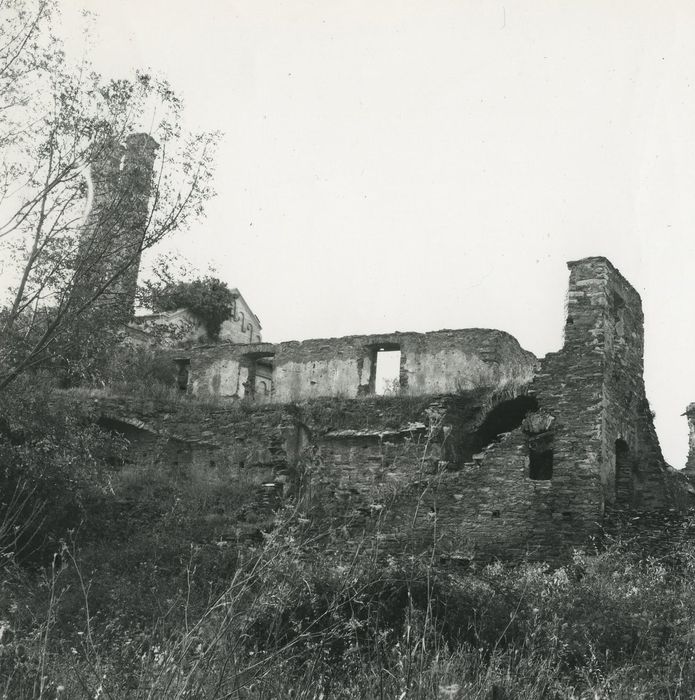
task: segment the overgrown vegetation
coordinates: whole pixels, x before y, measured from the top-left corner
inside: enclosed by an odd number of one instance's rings
[[[102,428],[85,394],[54,391],[61,378],[155,399],[171,399],[172,365],[141,349],[114,351],[116,319],[95,303],[108,288],[98,283],[87,296],[75,293],[87,274],[99,275],[80,253],[79,235],[86,193],[80,172],[97,159],[93,144],[131,133],[151,96],[171,108],[171,121],[162,122],[161,146],[177,141],[180,103],[166,83],[145,77],[105,84],[91,72],[66,65],[59,41],[49,31],[56,8],[52,1],[11,0],[0,5],[0,23],[7,38],[0,50],[0,139],[5,159],[5,187],[0,187],[0,203],[12,205],[0,231],[20,274],[8,306],[0,311],[0,569],[0,695],[13,700],[72,698],[400,698],[689,698],[695,696],[695,548],[684,546],[662,560],[648,559],[616,543],[604,551],[577,552],[566,565],[475,563],[460,571],[440,567],[432,551],[417,556],[378,550],[375,538],[347,545],[345,532],[290,498],[277,513],[258,494],[258,483],[222,462],[185,466],[152,433],[150,454],[135,458],[126,437]],[[145,248],[201,212],[209,191],[208,148],[215,138],[203,134],[182,145],[169,181],[163,168],[144,239],[107,282],[117,282]],[[400,429],[427,409],[428,397],[384,397],[345,404],[317,402],[306,410],[313,428],[323,430],[377,424]],[[232,312],[232,293],[220,280],[210,277],[158,289],[157,309],[187,307],[203,319],[212,338]],[[459,400],[470,398],[471,411],[495,397],[462,385]],[[7,202],[18,183],[23,195]]]
[[[92,383],[93,388],[103,388],[110,395],[125,395],[154,399],[175,400],[180,397],[181,392],[176,385],[176,366],[171,358],[160,354],[147,347],[129,346],[121,346],[113,349],[108,360],[102,363],[99,383]]]
[[[350,555],[317,550],[303,534],[301,514],[287,509],[259,543],[221,538],[215,527],[188,509],[198,502],[157,480],[131,485],[128,517],[109,521],[123,524],[105,537],[77,535],[64,543],[50,566],[30,573],[8,560],[4,565],[1,681],[7,697],[20,698],[63,697],[164,698],[364,697],[413,698],[688,698],[695,692],[695,638],[693,634],[695,552],[681,553],[682,568],[668,568],[653,560],[641,561],[621,547],[590,555],[577,553],[571,563],[555,570],[535,563],[511,567],[498,563],[459,573],[439,572],[428,559],[390,557],[382,561],[369,549]]]
[[[218,338],[222,324],[232,317],[235,300],[234,295],[226,283],[215,277],[207,276],[191,281],[179,281],[160,286],[151,285],[148,291],[148,304],[154,311],[170,311],[182,308],[187,308],[204,323],[209,338],[214,340]]]
[[[40,366],[61,372],[65,383],[74,385],[99,373],[95,361],[113,342],[114,334],[132,313],[132,289],[142,253],[201,217],[212,192],[211,181],[217,133],[188,133],[183,126],[183,104],[167,81],[139,71],[126,79],[108,80],[97,74],[86,58],[76,64],[68,59],[62,40],[54,32],[60,8],[55,0],[11,0],[0,4],[0,135],[3,177],[0,186],[0,255],[5,263],[5,282],[12,285],[0,311],[0,391],[23,374]]]
[[[89,409],[60,393],[47,402],[45,393],[16,383],[17,392],[4,407],[1,435],[3,494],[17,492],[19,509],[4,498],[0,548],[4,584],[0,590],[0,687],[7,698],[321,698],[688,698],[695,694],[695,549],[681,546],[668,560],[645,559],[625,545],[613,544],[605,551],[578,552],[560,568],[537,564],[475,563],[464,569],[444,569],[427,553],[420,556],[381,552],[368,540],[347,546],[343,532],[333,531],[291,501],[275,514],[258,500],[256,483],[230,479],[227,464],[185,467],[155,444],[151,458],[133,462],[126,441],[96,427]]]

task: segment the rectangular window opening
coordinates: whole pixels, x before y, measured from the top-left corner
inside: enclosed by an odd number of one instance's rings
[[[553,464],[554,460],[553,441],[553,433],[549,431],[527,437],[527,441],[529,464],[529,478],[533,480],[551,480],[553,475]]]
[[[401,384],[400,380],[401,358],[401,348],[393,347],[388,348],[379,348],[375,354],[376,368],[376,377],[374,390],[377,395],[396,395],[400,392]]]
[[[529,477],[533,480],[551,480],[553,471],[553,453],[552,449],[538,450],[531,449],[529,452]]]

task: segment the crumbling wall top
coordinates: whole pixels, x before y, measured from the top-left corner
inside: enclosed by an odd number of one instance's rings
[[[632,284],[627,280],[617,267],[614,266],[610,260],[602,256],[592,256],[567,262],[567,266],[571,273],[581,268],[585,268],[593,274],[598,274],[602,273],[609,276],[612,283],[622,288],[626,294],[631,297],[631,303],[637,303],[641,306],[641,298],[639,294]],[[572,277],[571,275],[570,286],[572,283]]]
[[[444,330],[427,333],[401,332],[284,342],[278,343],[227,344],[192,348],[189,352],[191,367],[191,391],[195,394],[211,394],[241,398],[247,395],[243,386],[255,381],[252,377],[259,372],[258,360],[272,367],[272,394],[267,400],[288,402],[323,396],[343,396],[352,398],[374,393],[379,389],[376,382],[383,353],[398,352],[399,376],[395,379],[399,392],[416,395],[453,393],[482,386],[501,386],[509,383],[522,384],[530,381],[537,364],[537,357],[522,348],[514,337],[502,330],[476,329]]]

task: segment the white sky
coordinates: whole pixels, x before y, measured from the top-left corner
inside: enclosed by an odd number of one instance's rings
[[[646,382],[665,456],[675,467],[683,466],[688,444],[684,407],[695,398],[694,326],[695,258],[695,5],[684,0],[631,1],[333,0],[62,0],[67,29],[76,29],[81,7],[97,12],[95,67],[108,75],[121,75],[138,66],[162,73],[185,98],[191,126],[225,131],[216,180],[217,196],[204,223],[175,241],[176,248],[204,269],[211,262],[230,285],[239,287],[263,323],[264,339],[272,341],[398,330],[485,327],[505,329],[538,356],[560,348],[568,274],[565,261],[591,255],[606,255],[641,292],[646,319]]]

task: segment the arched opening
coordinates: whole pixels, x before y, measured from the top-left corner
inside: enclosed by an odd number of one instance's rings
[[[524,395],[499,403],[488,413],[475,434],[472,451],[477,452],[494,442],[502,435],[519,427],[527,414],[538,409],[538,402],[535,397]]]

